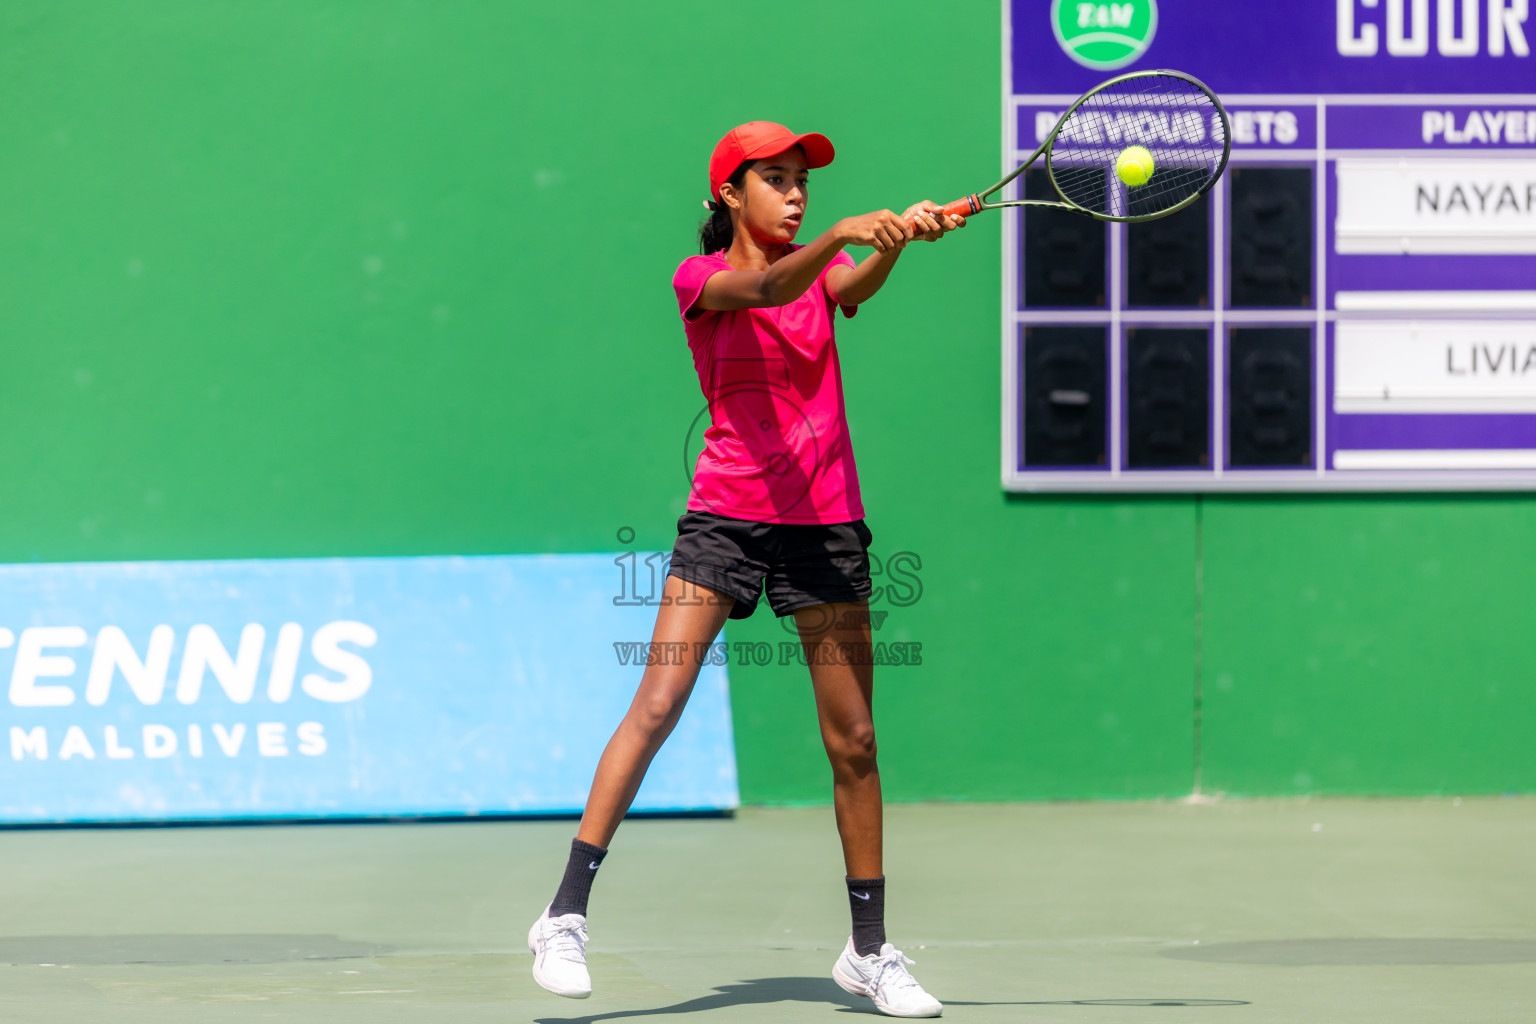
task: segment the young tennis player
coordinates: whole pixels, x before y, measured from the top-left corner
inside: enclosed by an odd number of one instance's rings
[[[673,281],[689,347],[711,416],[671,560],[652,640],[703,652],[729,618],[750,617],[766,584],[769,605],[777,616],[793,615],[809,667],[821,732],[832,769],[836,820],[843,848],[853,932],[832,970],[838,984],[892,1016],[937,1017],[943,1009],[906,970],[911,961],[885,939],[882,804],[872,712],[869,543],[845,414],[833,324],[835,307],[849,317],[881,288],[909,240],[933,241],[965,222],[927,201],[899,215],[885,210],[840,220],[808,245],[793,245],[807,206],[807,170],[832,163],[834,146],[821,134],[796,134],[776,123],[752,122],[733,129],[716,146],[709,164],[711,214],[700,229],[701,254],[682,261]],[[585,955],[589,887],[651,761],[679,719],[701,667],[693,655],[687,664],[647,665],[632,705],[602,754],[564,877],[553,900],[529,931],[535,980],[553,993],[578,998],[591,994]],[[843,249],[850,245],[873,247],[874,253],[858,264]]]

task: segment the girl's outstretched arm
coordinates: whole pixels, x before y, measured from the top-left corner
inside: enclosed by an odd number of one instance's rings
[[[828,273],[826,282],[830,295],[841,305],[855,306],[865,302],[879,290],[891,272],[902,247],[875,252],[856,267],[835,266]],[[935,241],[948,231],[965,226],[965,217],[943,215],[939,205],[926,200],[911,207],[902,215],[902,219],[913,224],[916,240]]]
[[[765,270],[736,270],[717,273],[708,278],[696,304],[698,309],[719,310],[780,306],[793,302],[808,290],[835,255],[846,245],[873,246],[879,254],[898,249],[915,235],[909,217],[900,217],[888,209],[841,220],[811,243],[777,260]]]

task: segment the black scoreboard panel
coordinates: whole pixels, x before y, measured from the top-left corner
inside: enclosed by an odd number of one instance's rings
[[[1156,221],[1130,224],[1126,228],[1126,302],[1129,307],[1173,307],[1210,308],[1210,225],[1208,197],[1203,197],[1188,208]]]
[[[1209,465],[1210,332],[1204,328],[1133,328],[1126,331],[1126,465],[1131,468],[1201,467]]]
[[[1257,167],[1232,167],[1230,175],[1231,248],[1230,305],[1235,308],[1303,308],[1311,306],[1313,289],[1313,216],[1312,195],[1313,169],[1309,167]]]
[[[1089,217],[1063,209],[1025,208],[1023,296],[1027,305],[1041,307],[1076,308],[1104,308],[1106,304],[1106,225]],[[1025,171],[1023,191],[1025,198],[1059,201],[1043,168],[1035,167]]]
[[[1304,468],[1312,464],[1312,360],[1313,344],[1312,331],[1305,327],[1249,327],[1229,329],[1229,386],[1228,390],[1230,463],[1234,468],[1285,467]]]
[[[1028,397],[1023,425],[1022,449],[1031,464],[1056,467],[1102,467],[1107,460],[1106,433],[1108,391],[1105,328],[1092,326],[1040,326],[1021,329],[1024,357],[1021,366]]]

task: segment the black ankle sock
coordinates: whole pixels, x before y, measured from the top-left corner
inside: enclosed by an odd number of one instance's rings
[[[573,838],[570,855],[564,876],[548,911],[548,917],[557,917],[571,913],[586,915],[590,889],[598,867],[608,852],[604,849]]]
[[[852,937],[856,955],[865,956],[878,953],[886,940],[884,921],[884,890],[885,880],[883,875],[877,878],[865,879],[846,878],[852,919]]]

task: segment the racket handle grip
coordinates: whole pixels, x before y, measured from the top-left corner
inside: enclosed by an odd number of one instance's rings
[[[980,199],[974,194],[965,198],[957,200],[945,205],[942,209],[943,215],[968,217],[980,212],[982,208]]]

